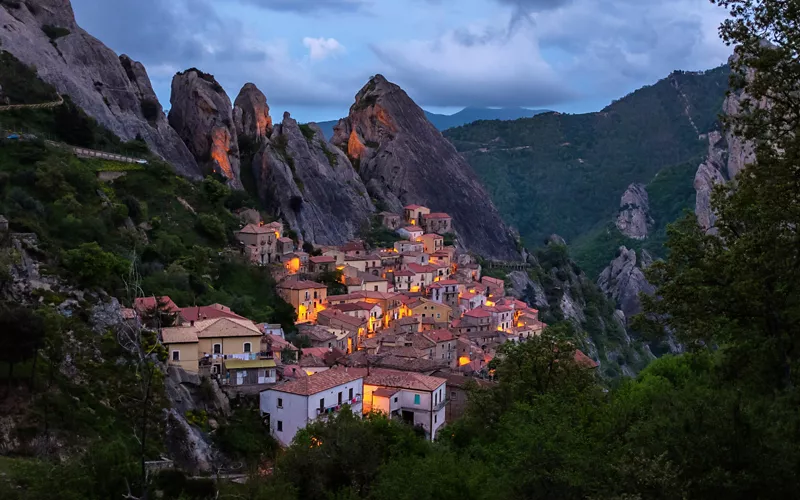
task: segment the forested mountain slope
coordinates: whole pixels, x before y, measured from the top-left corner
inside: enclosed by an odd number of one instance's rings
[[[483,181],[505,219],[516,227],[529,245],[535,246],[551,233],[558,233],[570,242],[613,215],[618,206],[619,198],[629,184],[635,182],[648,183],[664,168],[700,158],[707,148],[705,133],[717,127],[716,123],[728,85],[729,66],[698,73],[676,72],[652,86],[644,87],[613,103],[600,112],[576,115],[549,113],[514,121],[484,121],[448,130],[445,134],[464,155]]]

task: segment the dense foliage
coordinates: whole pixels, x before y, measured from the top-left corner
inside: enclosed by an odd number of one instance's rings
[[[676,72],[654,85],[641,89],[610,105],[601,112],[577,115],[549,113],[514,121],[486,121],[448,130],[445,134],[465,156],[482,180],[504,218],[518,228],[524,240],[533,247],[554,232],[570,241],[607,221],[618,207],[620,197],[631,182],[649,183],[661,169],[696,159],[707,150],[707,141],[698,136],[714,128],[727,86],[729,67],[725,66],[702,73]]]

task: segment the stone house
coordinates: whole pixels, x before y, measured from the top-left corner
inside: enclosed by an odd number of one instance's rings
[[[452,232],[452,219],[447,213],[430,213],[423,216],[421,225],[427,233],[447,234]]]
[[[180,326],[162,329],[162,343],[166,346],[168,353],[168,363],[179,366],[187,371],[196,373],[200,371],[200,364],[208,367],[211,374],[225,374],[224,361],[228,359],[255,360],[259,358],[262,338],[262,331],[254,324],[248,320],[225,317],[191,322]],[[272,353],[264,353],[263,357],[272,358]]]
[[[400,236],[410,241],[418,241],[423,236],[424,232],[422,228],[418,226],[407,226],[401,228],[396,231]]]
[[[336,270],[336,258],[329,256],[313,256],[309,258],[309,272],[317,274],[324,272],[328,272]]]
[[[397,230],[400,226],[402,221],[400,215],[388,212],[379,212],[378,217],[381,225],[392,230]]]
[[[419,242],[414,242],[407,240],[401,240],[394,243],[394,247],[395,251],[401,254],[409,252],[424,252],[424,247],[423,243]]]
[[[268,224],[249,224],[236,233],[237,238],[242,246],[244,251],[250,258],[252,262],[262,265],[281,261],[280,256],[284,254],[279,253],[277,244],[283,230],[283,225],[279,222],[273,222]]]
[[[422,218],[426,215],[430,214],[430,209],[426,207],[412,204],[404,207],[403,212],[403,217],[405,222],[411,225],[421,225]]]
[[[444,248],[444,239],[441,235],[434,233],[425,233],[420,236],[417,240],[423,243],[424,248],[424,252],[429,254],[433,254],[440,251]]]
[[[316,282],[303,280],[288,280],[281,283],[277,286],[278,293],[283,299],[294,307],[297,313],[297,322],[302,323],[315,321],[319,312],[325,309],[327,301],[327,286]]]

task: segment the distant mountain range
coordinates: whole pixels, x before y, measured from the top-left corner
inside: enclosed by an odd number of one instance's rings
[[[438,130],[443,131],[452,128],[468,124],[481,120],[514,120],[522,118],[529,118],[538,114],[549,112],[549,110],[530,109],[522,108],[493,108],[467,107],[453,115],[438,114],[425,111],[426,117]],[[330,138],[333,134],[333,128],[339,120],[333,120],[317,123],[327,138]]]
[[[649,184],[658,173],[669,167],[688,173],[685,178],[670,176],[675,181],[667,191],[681,192],[677,198],[662,197],[665,205],[675,204],[654,215],[655,219],[681,215],[682,208],[694,208],[692,196],[693,173],[708,150],[707,132],[719,128],[717,121],[728,86],[729,67],[725,65],[705,72],[675,72],[656,83],[638,90],[614,102],[599,112],[580,114],[547,113],[516,121],[481,121],[448,130],[443,133],[465,157],[484,183],[505,220],[517,228],[530,247],[537,247],[554,232],[572,243],[617,215],[622,194],[631,183]],[[650,201],[653,206],[661,204],[660,199]]]

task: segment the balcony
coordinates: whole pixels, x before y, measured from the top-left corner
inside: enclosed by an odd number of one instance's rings
[[[348,405],[353,406],[362,402],[361,394],[356,394],[354,398],[348,400],[344,400],[341,404],[336,404],[328,407],[322,408],[316,408],[317,416],[334,414],[340,411],[343,406]]]

